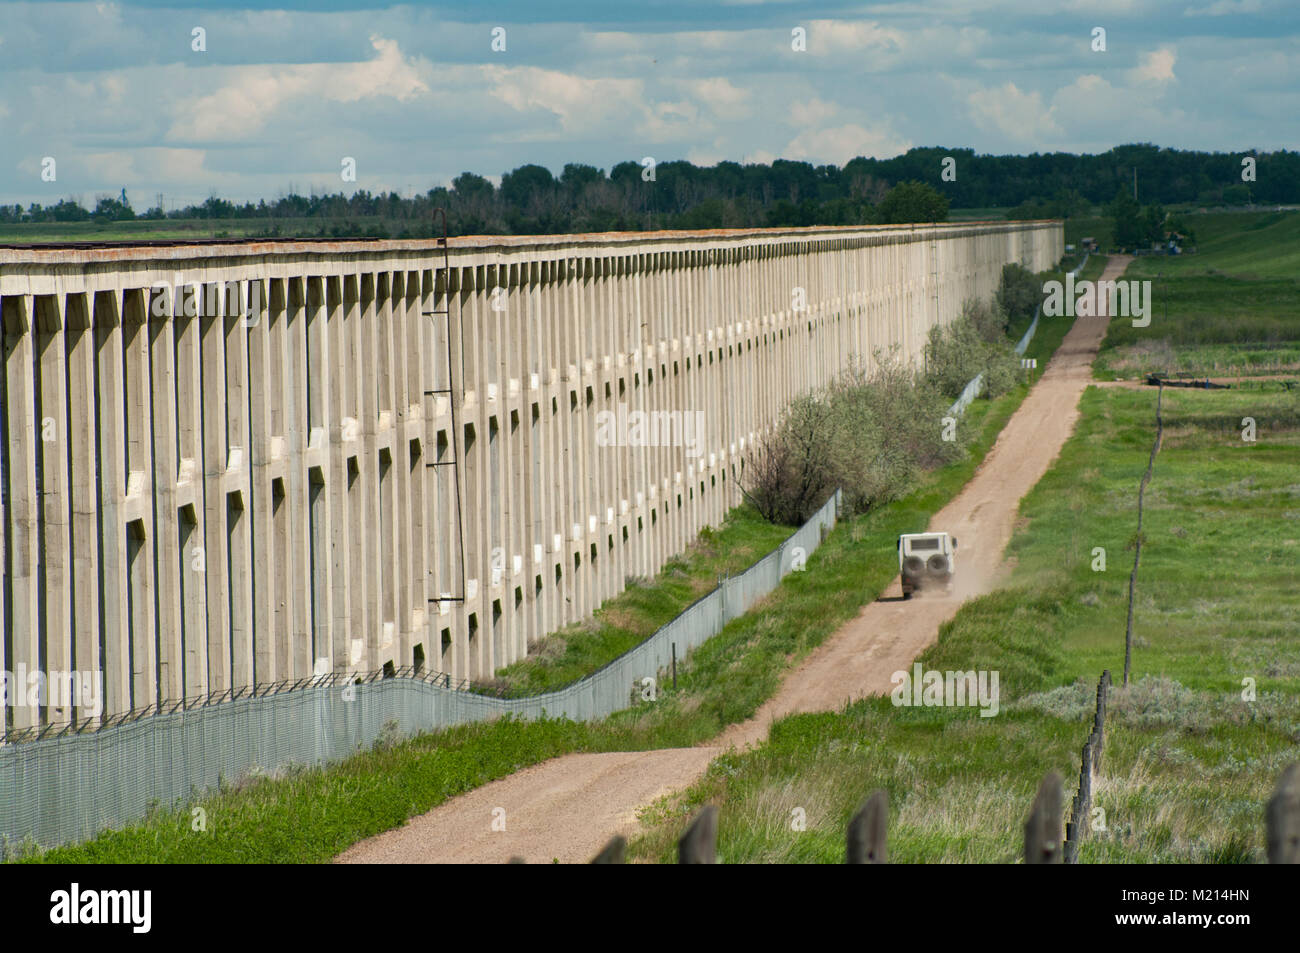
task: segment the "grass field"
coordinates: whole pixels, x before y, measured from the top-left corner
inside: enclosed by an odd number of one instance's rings
[[[1135,258],[1124,278],[1152,281],[1152,313],[1149,327],[1136,328],[1127,320],[1113,321],[1095,367],[1098,378],[1138,377],[1153,373],[1227,376],[1300,372],[1300,333],[1296,332],[1300,309],[1300,212],[1208,215],[1195,217],[1201,249],[1196,255]]]
[[[974,708],[895,708],[888,698],[860,702],[840,714],[799,715],[778,722],[767,745],[753,753],[722,758],[685,798],[657,807],[653,832],[632,846],[636,856],[670,862],[684,819],[706,800],[721,804],[718,853],[728,862],[842,862],[846,820],[871,790],[884,787],[891,797],[890,861],[1014,862],[1021,850],[1021,826],[1039,780],[1053,768],[1074,785],[1098,676],[1108,667],[1120,683],[1136,491],[1153,438],[1154,392],[1091,389],[1084,399],[1082,423],[1054,467],[1026,499],[1021,512],[1029,524],[1016,535],[1008,552],[1018,565],[1010,586],[966,605],[921,660],[927,670],[999,670],[1003,711],[983,719]],[[1263,847],[1263,804],[1300,741],[1300,588],[1296,584],[1300,545],[1300,403],[1294,393],[1264,386],[1244,392],[1171,391],[1165,394],[1166,436],[1146,498],[1132,687],[1113,691],[1102,772],[1093,802],[1106,812],[1106,828],[1083,842],[1081,862],[1233,862],[1259,860]],[[1249,414],[1259,422],[1258,442],[1245,444],[1235,424]],[[1257,701],[1242,701],[1242,678],[1256,679]],[[795,807],[806,811],[807,831],[791,830]],[[1108,554],[1105,572],[1093,571],[1094,546]]]

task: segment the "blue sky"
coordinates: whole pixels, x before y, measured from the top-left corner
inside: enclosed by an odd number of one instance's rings
[[[86,203],[125,188],[137,210],[151,206],[160,192],[169,208],[215,195],[242,201],[297,191],[423,191],[467,169],[493,177],[529,161],[558,170],[571,160],[607,168],[621,160],[768,161],[776,157],[841,164],[856,155],[892,156],[912,146],[941,145],[995,153],[1102,151],[1126,141],[1223,151],[1300,147],[1300,4],[1295,0],[947,0],[868,3],[652,0],[425,4],[250,2],[185,9],[161,2],[13,3],[0,1],[0,202],[51,203],[69,195]],[[41,181],[43,158],[56,159],[56,181]],[[356,183],[339,176],[345,156],[356,161]],[[1106,52],[1091,49],[1093,28],[1106,29]],[[192,30],[206,30],[206,52],[193,50]],[[806,32],[806,50],[792,50],[793,29]],[[504,28],[505,51],[492,50],[494,28]]]

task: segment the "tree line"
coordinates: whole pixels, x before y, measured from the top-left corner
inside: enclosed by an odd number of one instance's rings
[[[160,206],[138,214],[122,198],[101,198],[92,210],[69,198],[51,206],[0,206],[0,222],[113,222],[137,219],[264,220],[264,234],[278,234],[283,219],[319,219],[322,234],[358,234],[376,237],[425,237],[434,234],[433,209],[446,208],[449,234],[552,234],[626,230],[839,225],[946,220],[949,208],[1009,208],[1008,219],[1061,218],[1087,213],[1136,181],[1141,199],[1160,205],[1191,203],[1204,205],[1300,203],[1300,153],[1291,151],[1226,153],[1171,150],[1148,144],[1123,145],[1096,156],[1060,153],[1007,156],[976,155],[972,149],[916,148],[890,159],[855,158],[842,167],[787,160],[763,164],[725,162],[702,168],[685,161],[617,163],[609,172],[581,163],[567,163],[558,177],[542,165],[526,164],[502,175],[499,186],[476,172],[463,172],[450,184],[410,198],[364,191],[304,196],[295,194],[240,205],[214,195],[203,203],[165,212]],[[1253,157],[1252,175],[1244,176],[1242,159]]]

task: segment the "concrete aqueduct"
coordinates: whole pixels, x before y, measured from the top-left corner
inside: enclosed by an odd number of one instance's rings
[[[484,676],[525,654],[530,640],[588,615],[632,576],[650,576],[739,500],[732,465],[794,395],[828,381],[854,356],[895,344],[915,359],[932,324],[953,319],[965,298],[990,296],[1007,261],[1045,270],[1064,252],[1060,222],[452,239],[446,252],[432,241],[283,242],[133,247],[0,249],[3,366],[0,370],[0,525],[4,670],[102,672],[104,715],[310,674],[321,665],[337,671],[420,665],[460,678]],[[704,426],[660,432],[662,446],[636,446],[637,439],[598,439],[598,423],[622,406]],[[85,712],[17,707],[6,713],[11,729],[62,721]]]

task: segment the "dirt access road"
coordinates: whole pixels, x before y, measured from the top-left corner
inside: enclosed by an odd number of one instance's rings
[[[708,744],[692,748],[561,756],[461,795],[397,828],[356,844],[336,859],[348,863],[448,862],[453,863],[501,863],[517,856],[531,862],[587,862],[614,834],[635,832],[638,811],[659,797],[684,788],[701,776],[711,761],[732,745],[740,747],[765,740],[771,721],[793,712],[835,710],[850,700],[890,691],[892,672],[909,667],[965,599],[992,590],[1001,569],[1001,556],[1012,534],[1020,499],[1044,474],[1073,430],[1079,399],[1090,381],[1090,365],[1103,339],[1108,317],[1078,318],[1042,376],[1005,428],[973,478],[953,501],[934,517],[929,528],[957,535],[958,585],[951,596],[902,599],[900,582],[835,633],[786,678],[777,693],[749,721],[731,727]],[[1110,258],[1102,278],[1119,278],[1130,259],[1117,256]],[[505,831],[492,828],[504,809]]]

